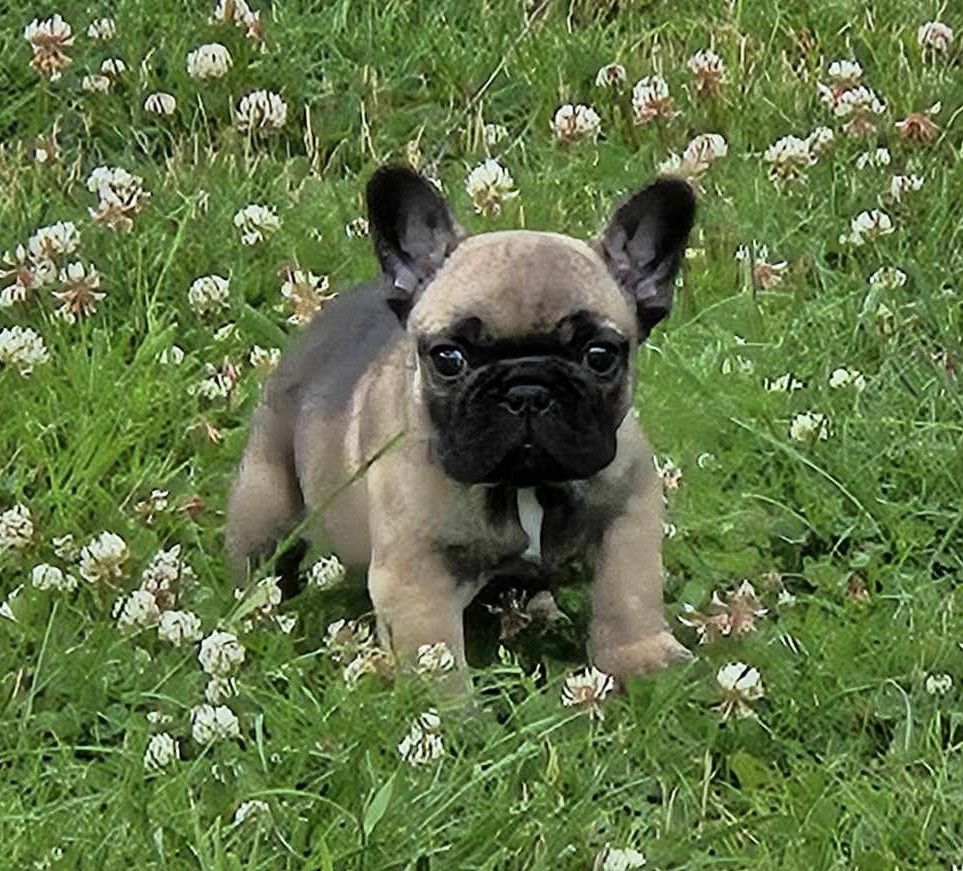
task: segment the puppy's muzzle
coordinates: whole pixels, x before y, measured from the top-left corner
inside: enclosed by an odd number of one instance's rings
[[[499,404],[512,415],[535,417],[548,412],[554,404],[554,398],[546,387],[536,384],[517,384],[508,389]]]

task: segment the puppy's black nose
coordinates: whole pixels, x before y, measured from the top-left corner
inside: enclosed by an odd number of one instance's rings
[[[539,415],[545,412],[552,406],[554,401],[548,389],[541,385],[527,384],[521,384],[509,388],[501,402],[502,406],[515,416],[524,414]]]

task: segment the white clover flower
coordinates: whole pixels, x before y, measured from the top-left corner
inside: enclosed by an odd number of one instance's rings
[[[36,366],[48,362],[49,358],[47,349],[41,336],[30,328],[17,325],[0,331],[0,364],[5,364],[16,368],[21,376],[25,377],[30,375]]]
[[[369,224],[366,218],[359,216],[348,222],[345,226],[345,233],[348,238],[368,237],[370,231]]]
[[[946,673],[940,674],[928,674],[925,680],[925,690],[930,695],[946,695],[952,687],[953,683],[953,679],[951,675]]]
[[[509,171],[495,159],[488,159],[471,170],[466,179],[466,190],[477,213],[491,216],[499,214],[504,203],[518,196],[519,192]]]
[[[253,12],[245,0],[218,0],[213,14],[207,21],[211,24],[232,24],[239,25],[245,23]]]
[[[285,634],[291,634],[297,622],[297,614],[276,614],[273,618],[279,630]]]
[[[804,388],[805,384],[793,377],[792,373],[788,372],[783,375],[773,380],[765,378],[763,383],[765,389],[769,392],[792,392]]]
[[[307,574],[307,582],[308,586],[323,590],[331,588],[342,582],[346,574],[346,569],[336,555],[332,554],[320,558],[312,565]]]
[[[172,115],[176,109],[176,98],[171,94],[164,92],[156,92],[147,96],[144,103],[144,110],[153,114],[167,116]]]
[[[723,700],[717,709],[725,720],[733,713],[742,718],[754,715],[750,704],[764,697],[764,687],[758,670],[741,662],[731,662],[719,669],[716,677],[718,686],[722,692]]]
[[[392,654],[377,646],[372,643],[368,643],[361,647],[356,655],[343,669],[343,678],[347,687],[353,691],[361,677],[370,674],[376,675],[389,679],[393,676],[395,668],[395,662]],[[337,654],[332,654],[332,659],[340,661]]]
[[[11,251],[6,251],[0,261],[0,280],[8,280],[12,283],[0,290],[0,307],[5,308],[27,299],[28,293],[50,283],[56,278],[57,270],[55,263],[47,255],[35,256],[25,245],[19,244]]]
[[[646,866],[646,859],[642,853],[632,848],[616,848],[606,845],[602,852],[595,862],[595,867],[603,871],[630,871]]]
[[[672,459],[669,455],[661,458],[653,454],[652,458],[654,467],[661,480],[664,494],[678,489],[682,481],[683,475],[682,471]]]
[[[120,78],[127,70],[127,65],[122,59],[114,57],[105,59],[102,63],[100,71],[102,75],[107,77],[112,80]]]
[[[120,601],[116,609],[118,628],[122,630],[132,630],[152,627],[157,624],[161,614],[158,604],[153,594],[145,590],[139,589],[130,593],[128,597]]]
[[[220,368],[215,367],[212,363],[204,363],[206,377],[194,387],[189,389],[190,393],[208,401],[214,401],[226,399],[231,395],[240,378],[240,368],[232,363],[229,358],[225,357]]]
[[[789,135],[781,138],[767,148],[762,158],[769,166],[768,174],[771,181],[777,185],[806,179],[805,171],[816,162],[816,155],[813,150],[811,139],[802,139],[793,135]]]
[[[659,172],[664,174],[668,173],[675,174],[694,179],[700,176],[711,167],[715,161],[727,155],[728,151],[728,145],[724,137],[716,133],[706,133],[695,137],[686,147],[681,156],[673,153],[668,159],[659,165]]]
[[[358,621],[341,619],[330,624],[327,628],[324,643],[333,661],[339,663],[344,661],[349,655],[369,647],[373,643],[370,625]]]
[[[169,591],[177,585],[186,586],[196,581],[196,573],[181,557],[181,546],[177,544],[168,549],[162,549],[155,553],[141,574],[141,587],[155,593]],[[166,507],[166,491],[152,491],[155,504]]]
[[[81,550],[79,558],[79,572],[84,579],[89,582],[107,581],[122,577],[124,563],[130,558],[130,552],[125,540],[113,532],[105,531],[96,536]]]
[[[33,54],[30,64],[39,74],[52,82],[60,79],[63,70],[73,62],[63,49],[73,45],[74,38],[71,26],[58,13],[45,20],[34,19],[25,28],[23,36],[31,45]]]
[[[264,372],[268,372],[276,368],[280,360],[281,353],[280,348],[274,347],[267,349],[262,348],[258,345],[254,345],[249,355],[249,362],[252,368]]]
[[[310,322],[317,312],[321,310],[325,303],[334,298],[335,294],[328,293],[330,279],[325,275],[318,276],[308,270],[294,269],[287,271],[285,280],[281,287],[281,294],[291,311],[287,322],[294,325],[302,325]]]
[[[83,76],[81,83],[82,90],[92,93],[108,93],[112,85],[112,80],[108,76],[101,74],[92,74]]]
[[[868,279],[869,286],[883,290],[894,290],[904,286],[907,282],[908,278],[907,274],[903,271],[894,267],[881,267],[874,272]]]
[[[769,290],[781,284],[784,272],[788,269],[787,261],[772,262],[768,261],[769,253],[768,247],[754,242],[750,245],[739,245],[734,258],[748,265],[753,288],[764,290]]]
[[[890,198],[896,202],[901,202],[903,195],[906,193],[920,190],[924,182],[923,177],[916,175],[893,175],[891,180],[888,192]]]
[[[233,63],[230,53],[226,47],[219,43],[211,43],[202,45],[187,55],[186,65],[188,74],[193,78],[200,80],[205,80],[223,77],[231,67]]]
[[[238,686],[236,680],[233,678],[211,677],[205,689],[205,698],[212,705],[219,705],[238,695]]]
[[[252,10],[245,0],[218,0],[213,16],[207,20],[212,23],[232,24],[236,26],[245,28],[247,38],[260,43],[263,39],[263,25],[260,12]]]
[[[165,349],[158,355],[158,361],[163,365],[180,365],[183,361],[186,353],[177,345],[175,344]]]
[[[785,607],[793,607],[797,602],[797,597],[787,589],[783,588],[780,591],[777,597],[777,605]]]
[[[198,659],[203,671],[216,677],[224,678],[229,677],[245,660],[245,650],[235,635],[229,632],[217,630],[213,632],[202,641],[198,655]]]
[[[280,228],[281,222],[274,207],[257,204],[249,204],[235,214],[233,220],[234,226],[240,230],[242,243],[249,246],[260,242]]]
[[[74,576],[64,573],[60,568],[44,563],[33,567],[31,575],[31,583],[34,588],[42,590],[55,590],[63,592],[69,592],[75,590],[79,584]]]
[[[862,170],[869,166],[877,168],[888,166],[891,162],[891,155],[888,149],[884,147],[879,147],[874,150],[862,153],[858,157],[856,161],[856,166],[858,170]]]
[[[872,241],[895,232],[892,220],[886,212],[876,209],[860,212],[851,222],[851,230],[849,234],[842,234],[839,241],[844,244],[848,243],[855,246],[861,246],[868,241]]]
[[[703,163],[710,164],[728,154],[728,144],[722,135],[715,133],[706,133],[695,137],[687,146],[682,155],[684,161],[694,164]]]
[[[709,95],[717,93],[721,85],[725,80],[725,65],[721,57],[710,49],[697,51],[690,59],[688,64],[689,68],[695,76],[697,90],[700,94]]]
[[[419,716],[413,723],[409,731],[398,745],[397,749],[402,758],[412,766],[427,764],[440,758],[444,752],[442,735],[440,733],[441,721],[436,711],[430,709]]]
[[[805,140],[813,157],[817,158],[833,143],[835,136],[831,128],[824,126],[819,126],[813,130]]]
[[[97,208],[89,210],[90,216],[96,221],[104,224],[116,232],[128,232],[133,226],[133,218],[145,208],[151,197],[150,192],[143,190],[143,179],[120,167],[99,166],[92,171],[86,182],[88,190],[98,196],[99,200]]]
[[[12,605],[22,591],[23,587],[22,584],[11,590],[0,606],[0,616],[13,622],[19,622],[12,609]]]
[[[614,677],[592,666],[567,677],[562,687],[561,696],[562,704],[567,707],[575,706],[588,708],[591,716],[601,719],[603,715],[601,703],[615,687]]]
[[[52,538],[52,544],[55,554],[61,559],[73,562],[79,557],[79,549],[75,543],[74,536],[68,533],[62,536]]]
[[[60,318],[70,324],[76,323],[79,318],[89,316],[96,312],[98,304],[106,297],[106,293],[100,290],[100,276],[94,265],[85,265],[79,261],[74,261],[59,271],[59,280],[63,286],[61,290],[52,294],[60,304],[55,313]]]
[[[439,642],[434,644],[426,644],[418,647],[416,657],[416,666],[418,671],[422,673],[434,673],[451,671],[455,666],[455,661],[453,653],[445,642]]]
[[[904,119],[895,123],[896,128],[903,139],[919,144],[926,144],[934,142],[940,130],[931,118],[940,113],[942,106],[939,101],[925,111],[911,113]]]
[[[7,550],[18,550],[26,548],[32,541],[34,533],[34,526],[31,513],[28,507],[21,502],[0,514],[0,552]],[[0,346],[2,346],[2,339],[0,339]]]
[[[560,142],[569,143],[587,139],[594,141],[598,137],[601,127],[601,119],[597,112],[591,107],[583,104],[564,104],[556,111],[551,123],[551,128],[556,137]]]
[[[865,378],[859,370],[851,370],[845,367],[840,367],[833,370],[828,379],[829,388],[836,389],[853,386],[857,392],[861,392],[865,389],[866,383]]]
[[[695,629],[699,645],[707,645],[724,636],[732,635],[732,622],[724,604],[714,592],[711,604],[714,609],[713,613],[703,613],[687,602],[682,605],[682,612],[678,617],[679,622],[684,626]]]
[[[87,36],[92,39],[102,41],[113,39],[117,34],[116,25],[114,19],[108,17],[104,17],[91,22],[87,29]]]
[[[270,807],[267,802],[260,800],[251,800],[240,803],[234,815],[233,825],[238,826],[243,824],[249,820],[255,820],[259,818],[266,818],[270,819],[271,815]]]
[[[152,523],[155,515],[167,511],[169,507],[169,490],[156,489],[152,489],[147,499],[138,501],[134,507],[135,511],[143,520],[148,525]]]
[[[861,65],[854,60],[844,60],[833,61],[828,68],[828,74],[835,84],[851,87],[855,86],[859,81],[862,76],[863,71]]]
[[[173,717],[169,714],[154,710],[155,711],[149,711],[145,716],[147,721],[152,725],[166,725],[173,722]]]
[[[283,597],[279,583],[281,576],[276,575],[263,577],[254,586],[248,590],[235,589],[234,594],[237,601],[256,595],[260,598],[260,604],[256,605],[252,613],[252,618],[247,620],[243,624],[245,631],[253,631],[255,619],[271,619],[276,621],[276,610]]]
[[[848,89],[841,93],[833,105],[833,112],[837,117],[850,119],[844,127],[844,131],[851,136],[859,136],[871,133],[874,129],[869,116],[884,114],[886,107],[872,89],[861,85],[856,87]]]
[[[486,148],[492,148],[508,138],[508,128],[503,124],[486,124],[482,129],[482,138]]]
[[[714,590],[707,613],[702,613],[688,603],[683,603],[683,614],[678,617],[680,624],[695,629],[700,645],[706,645],[722,637],[737,637],[755,630],[756,620],[768,614],[768,609],[764,608],[753,586],[748,580],[744,580],[734,591],[724,593],[722,597]]]
[[[276,93],[264,90],[257,90],[248,94],[241,99],[238,106],[236,116],[236,126],[242,131],[253,133],[267,133],[281,129],[286,124],[288,108],[283,99]]]
[[[644,77],[637,82],[633,88],[632,97],[633,119],[635,124],[640,125],[660,117],[665,118],[671,118],[678,114],[674,109],[667,82],[662,77],[653,75]]]
[[[203,704],[193,707],[190,717],[192,736],[197,743],[203,745],[210,745],[217,741],[240,737],[240,732],[238,719],[232,710],[225,705],[214,706],[207,704]]]
[[[75,253],[80,242],[79,233],[75,224],[69,221],[60,221],[54,224],[39,228],[30,238],[28,242],[28,249],[30,256],[36,260],[57,260]]]
[[[813,412],[803,412],[795,415],[791,420],[789,434],[793,440],[805,442],[820,440],[827,440],[829,436],[829,420],[824,414]]]
[[[200,620],[195,613],[184,611],[167,610],[161,614],[158,623],[158,636],[161,640],[166,641],[179,648],[184,642],[189,644],[199,641],[203,636]]]
[[[229,304],[229,278],[213,274],[194,279],[188,290],[188,303],[197,313],[203,315],[220,308],[227,308]]]
[[[917,33],[918,44],[923,49],[945,54],[949,52],[954,40],[954,32],[949,26],[939,21],[929,21],[920,26]]]
[[[151,736],[146,749],[144,759],[145,768],[149,771],[159,772],[164,770],[180,759],[178,743],[168,732],[161,732]]]
[[[627,74],[624,66],[613,62],[601,67],[596,74],[595,83],[596,87],[617,88],[621,88],[627,80]]]

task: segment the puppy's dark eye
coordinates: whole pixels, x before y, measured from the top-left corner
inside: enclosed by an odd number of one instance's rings
[[[467,361],[462,351],[454,345],[444,345],[431,349],[430,358],[435,369],[441,376],[450,378],[459,375],[466,367]]]
[[[603,375],[610,374],[618,363],[619,353],[616,347],[607,343],[595,343],[587,347],[584,353],[584,363],[596,374]]]

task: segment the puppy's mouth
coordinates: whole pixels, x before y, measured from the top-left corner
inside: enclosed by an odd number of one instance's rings
[[[516,487],[530,487],[542,483],[552,483],[570,480],[573,476],[571,470],[567,469],[531,438],[526,437],[518,446],[508,451],[500,462],[491,472],[487,483],[506,483]]]

